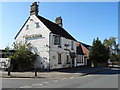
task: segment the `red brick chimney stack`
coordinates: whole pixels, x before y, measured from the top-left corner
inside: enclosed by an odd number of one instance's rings
[[[37,2],[33,2],[35,3],[32,3],[30,13],[30,15],[34,15],[38,16],[38,7]]]
[[[60,17],[62,16],[58,17],[55,19],[55,23],[59,25],[61,27],[63,27],[62,18]]]

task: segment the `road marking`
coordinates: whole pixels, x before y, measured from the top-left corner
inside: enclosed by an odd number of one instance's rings
[[[51,82],[42,82],[43,84],[47,84]]]
[[[44,85],[42,84],[37,84],[40,85]]]
[[[51,82],[57,82],[59,80],[54,80]]]
[[[20,80],[25,79],[33,79],[31,78],[11,78],[7,77],[9,78],[3,78],[2,76],[2,79],[22,79]]]
[[[63,78],[63,80],[64,80],[68,78]]]
[[[39,85],[37,84],[32,84],[32,86]]]
[[[73,79],[75,77],[70,77],[70,79]]]
[[[21,88],[31,88],[33,86],[31,86],[25,85],[27,86],[18,87]]]

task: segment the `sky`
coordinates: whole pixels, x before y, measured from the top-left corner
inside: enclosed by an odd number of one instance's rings
[[[93,39],[98,37],[102,42],[105,38],[114,37],[118,37],[118,3],[116,2],[40,2],[39,5],[39,15],[45,17],[45,18],[51,20],[49,21],[55,22],[55,18],[61,16],[63,20],[63,28],[72,35],[75,39],[79,41],[87,44],[92,45]],[[1,35],[0,42],[0,49],[4,49],[6,46],[10,46],[11,47],[13,42],[15,41],[14,38],[15,36],[21,28],[29,16],[30,14],[30,4],[31,6],[32,2],[2,2],[1,5],[2,6],[0,14],[0,19],[2,19],[2,28],[0,28],[0,37]]]

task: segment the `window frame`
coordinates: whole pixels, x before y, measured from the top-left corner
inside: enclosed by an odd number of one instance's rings
[[[38,28],[40,27],[39,22],[36,22],[35,24],[37,29]]]
[[[58,53],[58,64],[62,64],[61,61],[61,53]]]
[[[29,25],[26,25],[26,30],[29,30]]]
[[[70,64],[69,59],[69,55],[67,55],[66,58],[67,64]]]
[[[54,45],[61,45],[61,37],[57,35],[54,35]]]

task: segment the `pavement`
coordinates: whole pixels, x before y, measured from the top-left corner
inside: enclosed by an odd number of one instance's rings
[[[58,79],[63,78],[76,77],[85,76],[86,75],[95,73],[106,70],[106,69],[110,69],[107,67],[101,67],[97,68],[89,67],[78,67],[74,68],[69,68],[56,70],[48,71],[41,71],[37,72],[37,77],[35,76],[35,72],[33,71],[29,72],[31,71],[27,72],[11,72],[11,74],[12,75],[8,76],[8,72],[6,71],[0,71],[0,75],[1,73],[0,77],[5,78],[49,78]]]

